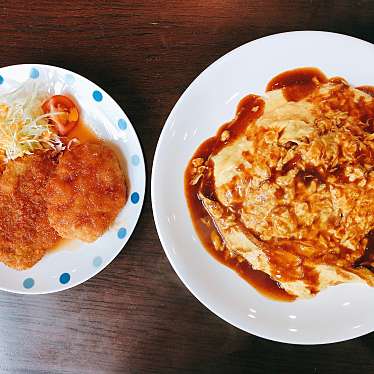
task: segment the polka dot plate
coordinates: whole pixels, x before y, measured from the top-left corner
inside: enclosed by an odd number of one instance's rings
[[[54,94],[66,93],[72,95],[79,104],[82,118],[85,124],[89,127],[101,138],[110,143],[118,155],[127,175],[129,192],[128,201],[117,217],[114,223],[108,231],[94,243],[85,243],[78,241],[66,241],[56,249],[46,254],[43,259],[30,269],[23,271],[12,270],[0,262],[0,289],[11,292],[29,294],[39,294],[56,292],[73,287],[89,279],[102,270],[117,256],[128,240],[132,233],[138,220],[142,207],[145,190],[145,169],[144,160],[140,144],[132,124],[120,106],[102,89],[87,79],[77,74],[62,68],[44,65],[33,65],[25,64],[0,68],[0,94],[11,91],[27,80],[44,81],[48,82],[48,89]]]

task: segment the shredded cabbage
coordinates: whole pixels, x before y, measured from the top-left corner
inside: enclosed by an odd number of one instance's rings
[[[44,151],[51,150],[57,153],[65,149],[65,146],[58,135],[53,131],[48,121],[51,116],[64,114],[60,112],[49,113],[45,114],[41,107],[44,101],[50,96],[47,89],[39,84],[32,80],[28,80],[14,91],[0,96],[0,158],[2,156],[5,162],[27,155],[33,154],[36,150],[40,150]]]

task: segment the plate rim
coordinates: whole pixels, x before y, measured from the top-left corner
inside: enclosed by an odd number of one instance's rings
[[[327,338],[317,341],[298,339],[284,339],[256,332],[249,331],[227,317],[225,317],[219,312],[210,307],[198,294],[198,290],[194,290],[188,283],[184,276],[178,269],[176,264],[173,259],[171,251],[167,248],[165,236],[161,229],[161,218],[159,217],[158,206],[155,194],[156,193],[155,178],[156,170],[160,155],[161,147],[172,119],[175,113],[182,104],[184,99],[189,93],[199,82],[203,75],[227,58],[252,44],[266,40],[287,37],[287,35],[304,34],[325,35],[335,37],[351,39],[356,42],[365,44],[369,46],[373,46],[373,44],[365,40],[344,34],[327,31],[311,30],[299,30],[276,33],[258,38],[245,43],[227,52],[206,67],[194,78],[183,92],[178,98],[164,123],[161,133],[160,133],[153,159],[151,175],[151,201],[154,219],[158,236],[166,256],[174,271],[183,284],[195,298],[211,312],[229,324],[242,331],[264,339],[276,342],[297,345],[321,345],[332,344],[346,341],[370,334],[374,332],[374,330],[362,332],[345,337],[336,339],[329,339]]]
[[[125,248],[135,230],[144,207],[145,194],[146,190],[147,180],[146,165],[144,155],[143,148],[136,130],[124,109],[107,91],[97,84],[84,76],[72,70],[54,65],[38,63],[22,63],[3,66],[0,66],[0,71],[3,69],[20,67],[21,68],[45,68],[60,71],[66,74],[72,74],[95,86],[98,89],[113,103],[119,107],[129,127],[133,131],[136,141],[139,146],[140,152],[139,156],[140,160],[141,171],[140,171],[143,182],[139,190],[139,194],[140,198],[137,207],[136,217],[134,220],[134,225],[131,231],[127,233],[127,237],[122,246],[119,250],[115,251],[113,255],[105,265],[96,269],[87,276],[76,282],[70,282],[64,285],[60,284],[58,289],[54,289],[43,291],[39,291],[31,289],[13,289],[5,288],[0,285],[0,291],[21,295],[44,295],[62,292],[80,285],[84,283],[106,269],[120,254]],[[129,203],[130,196],[125,204]],[[31,268],[25,270],[31,270]]]

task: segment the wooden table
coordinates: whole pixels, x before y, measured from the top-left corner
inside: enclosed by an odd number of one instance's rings
[[[135,232],[122,253],[101,273],[82,285],[61,293],[42,296],[24,296],[0,292],[0,371],[30,373],[112,373],[176,372],[321,373],[374,373],[374,334],[348,342],[324,346],[295,346],[266,341],[238,330],[218,318],[195,299],[183,285],[172,269],[161,247],[154,225],[148,188],[143,211]],[[374,1],[294,1],[290,0],[256,1],[147,1],[62,1],[30,1],[0,1],[0,66],[34,62],[56,65],[78,72],[103,87],[120,103],[131,119],[141,140],[147,162],[149,186],[152,161],[157,140],[169,112],[188,84],[205,68],[220,56],[245,42],[270,34],[291,30],[313,29],[340,32],[374,42]]]

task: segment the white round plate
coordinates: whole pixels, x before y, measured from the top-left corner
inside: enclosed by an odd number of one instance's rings
[[[65,93],[71,94],[80,106],[82,119],[98,136],[112,144],[116,150],[124,167],[127,171],[129,186],[129,197],[125,206],[120,212],[111,228],[95,242],[89,244],[78,241],[69,241],[54,251],[47,254],[43,259],[30,269],[23,271],[12,270],[0,262],[0,289],[11,292],[29,294],[38,294],[55,292],[70,288],[87,280],[106,267],[119,253],[126,243],[133,231],[140,215],[145,191],[145,168],[143,156],[140,144],[134,129],[125,113],[115,101],[102,89],[82,76],[67,70],[53,66],[24,64],[0,68],[0,94],[8,92],[28,79],[32,79],[41,84],[47,81],[49,87],[54,94]]]
[[[273,301],[263,296],[234,272],[217,261],[203,248],[194,230],[185,199],[183,178],[186,166],[198,146],[206,139],[215,134],[220,125],[232,119],[239,100],[249,93],[263,94],[266,85],[272,77],[286,70],[307,66],[318,67],[329,76],[343,76],[354,85],[374,84],[374,46],[364,41],[343,35],[324,32],[305,31],[279,34],[259,39],[244,45],[225,55],[210,66],[191,84],[178,101],[167,120],[159,140],[153,164],[151,193],[155,220],[159,236],[166,254],[174,269],[187,288],[208,308],[220,317],[235,326],[252,334],[276,341],[299,344],[319,344],[343,341],[369,333],[374,330],[374,288],[357,284],[347,284],[331,287],[310,300],[301,300],[290,303]]]

